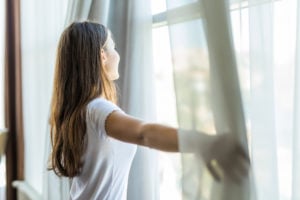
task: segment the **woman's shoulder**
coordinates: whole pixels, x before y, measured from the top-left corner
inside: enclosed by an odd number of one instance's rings
[[[88,104],[87,106],[89,107],[93,107],[106,106],[118,106],[116,105],[112,102],[106,99],[101,97],[97,97],[97,98],[92,99]]]
[[[105,101],[109,101],[104,98],[100,97],[97,97],[93,99],[88,102],[88,106],[97,104],[97,103]]]
[[[107,100],[108,99],[100,98],[95,98],[88,103],[87,108],[87,118],[88,122],[95,125],[96,130],[100,130],[101,132],[105,133],[105,122],[108,115],[114,111],[119,111],[123,112],[119,107],[112,102]]]
[[[87,106],[88,111],[93,112],[108,112],[114,110],[121,110],[117,105],[110,101],[104,98],[100,97],[99,97],[90,101]]]

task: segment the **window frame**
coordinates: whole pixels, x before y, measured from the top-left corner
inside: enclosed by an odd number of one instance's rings
[[[201,3],[202,2],[198,1],[197,2],[191,3],[181,6],[152,15],[152,28],[156,28],[164,26],[167,26],[192,20],[199,19],[201,19],[203,12],[201,8]],[[261,5],[278,1],[282,1],[280,0],[261,0],[253,1],[249,2],[249,0],[231,0],[230,10],[233,11],[239,9],[243,9]]]

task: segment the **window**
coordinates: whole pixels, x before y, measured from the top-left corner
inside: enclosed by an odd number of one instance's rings
[[[154,29],[153,30],[153,43],[154,55],[155,77],[156,79],[155,84],[157,112],[157,119],[159,122],[177,127],[177,118],[175,96],[174,91],[173,72],[171,60],[171,54],[170,49],[168,28],[166,26]],[[166,199],[181,200],[181,193],[180,177],[181,171],[181,156],[175,153],[169,153],[159,152],[159,166],[160,188],[160,199]]]
[[[169,31],[167,26],[155,27],[155,24],[152,32],[153,36],[153,53],[154,63],[155,79],[156,103],[157,107],[156,109],[157,119],[159,122],[177,127],[177,115],[174,89],[173,70],[171,58],[171,51],[170,46]],[[160,199],[166,199],[181,200],[181,187],[180,183],[181,173],[181,159],[180,155],[173,153],[169,153],[159,152],[159,176],[160,180],[159,195]],[[152,14],[163,13],[166,11],[166,1],[154,0],[152,2]]]
[[[249,142],[251,143],[251,121],[249,100],[253,84],[253,80],[255,74],[250,71],[250,30],[249,17],[250,7],[257,7],[272,6],[272,26],[273,41],[272,39],[274,69],[272,69],[274,86],[273,85],[275,103],[274,108],[276,124],[275,130],[277,143],[274,144],[277,151],[277,159],[278,169],[277,174],[272,174],[278,177],[279,199],[290,199],[292,178],[291,170],[292,152],[291,148],[292,144],[292,139],[291,135],[293,127],[291,121],[293,121],[293,99],[294,85],[293,81],[289,81],[294,75],[294,67],[293,63],[295,59],[295,25],[297,2],[296,0],[260,0],[256,1],[238,0],[231,0],[230,8],[234,42],[239,73],[240,85],[243,94],[243,98]],[[193,32],[197,32],[198,38],[202,37],[202,30],[196,30],[201,26],[201,12],[198,0],[178,0],[166,1],[152,0],[153,30],[153,49],[156,84],[156,92],[157,118],[160,122],[174,126],[178,126],[177,121],[177,112],[174,85],[174,70],[178,70],[174,63],[174,41],[170,42],[169,31],[175,29],[184,37],[188,35],[192,37]],[[181,171],[181,158],[179,154],[160,153],[160,199],[181,199],[181,187],[180,183]],[[206,130],[214,131],[212,120],[211,112],[208,104],[203,103],[201,109],[205,116],[201,116],[207,126]],[[198,47],[203,45],[202,57],[202,63],[208,61],[205,49],[206,44],[205,35],[202,41],[195,41]],[[254,145],[261,158],[256,158],[256,162],[264,163],[263,149],[259,149]],[[206,82],[205,75],[207,69],[208,63],[203,64],[203,80],[200,80]],[[198,90],[205,90],[201,84],[195,85]],[[265,190],[261,185],[261,181],[257,181],[261,191]],[[192,53],[186,52],[185,57],[191,58]],[[186,45],[192,46],[188,39],[184,41]],[[196,63],[198,72],[201,67]],[[256,175],[259,179],[264,177]]]
[[[190,120],[191,113],[195,113],[193,110],[178,111],[185,114],[184,124],[185,128],[190,128],[194,126],[201,126],[202,130],[214,131],[212,114],[208,107],[205,93],[207,92],[205,86],[208,79],[208,56],[206,44],[199,8],[198,3],[196,0],[185,0],[169,1],[167,6],[165,1],[158,1],[152,0],[153,20],[153,53],[156,82],[156,94],[157,116],[158,121],[173,126],[178,127],[177,110],[175,92],[175,82],[179,82],[181,83],[176,86],[181,87],[177,92],[182,91],[188,94],[179,94],[179,101],[189,104],[188,99],[190,95],[197,94],[201,95],[199,104],[195,105],[200,112],[201,116],[201,123]],[[181,182],[182,174],[181,155],[174,153],[165,153],[159,152],[159,159],[160,187],[160,199],[167,199],[182,200],[181,192],[182,188]],[[192,78],[196,75],[201,77],[200,81]],[[185,91],[183,88],[188,81],[188,86]],[[170,17],[167,24],[167,12]],[[194,82],[190,88],[190,81]],[[181,75],[176,77],[176,73]],[[194,90],[197,90],[196,94]]]

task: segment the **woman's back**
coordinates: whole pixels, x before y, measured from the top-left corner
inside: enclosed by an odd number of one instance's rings
[[[82,158],[83,164],[81,174],[73,178],[70,194],[71,199],[102,199],[100,200],[109,199],[126,199],[127,185],[129,172],[136,149],[136,145],[134,145],[120,141],[108,136],[105,130],[105,121],[109,114],[116,110],[122,112],[119,107],[104,99],[100,98],[96,98],[89,103],[87,107],[86,119],[87,123],[87,133],[85,137],[86,150]]]

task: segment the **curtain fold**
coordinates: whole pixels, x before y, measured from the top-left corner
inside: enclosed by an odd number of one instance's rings
[[[250,105],[251,109],[249,113],[249,117],[251,120],[251,131],[252,145],[253,167],[259,184],[257,190],[259,199],[273,199],[275,200],[279,198],[279,193],[278,176],[273,176],[270,174],[278,174],[277,163],[277,151],[275,111],[274,77],[273,44],[273,3],[260,6],[254,6],[249,8],[249,63],[251,74],[250,82],[251,86],[251,90]],[[265,112],[261,112],[262,107],[258,104],[264,104],[263,108]],[[264,77],[259,79],[258,81],[260,75]]]
[[[248,153],[248,146],[246,125],[242,103],[242,98],[240,88],[234,47],[231,29],[230,12],[228,2],[224,1],[204,0],[202,4],[205,21],[205,27],[209,53],[210,69],[210,78],[211,90],[212,108],[214,115],[215,126],[217,133],[228,132],[234,134],[236,138],[240,141],[247,153]],[[238,185],[234,183],[225,176],[224,182],[221,184],[215,184],[213,187],[212,195],[211,199],[238,200],[256,199],[254,195],[253,175],[250,170],[250,176]]]
[[[292,159],[292,174],[293,178],[292,183],[291,199],[294,200],[300,199],[300,192],[298,188],[300,184],[300,171],[299,173],[300,165],[300,104],[299,106],[300,98],[300,84],[299,80],[300,74],[300,4],[298,1],[297,3],[297,8],[296,29],[296,42],[295,63],[295,76],[294,74],[295,83],[294,88],[295,86],[294,95],[294,105],[295,111],[293,117],[294,117],[293,124],[294,131],[293,136],[293,144],[292,152],[293,150]]]
[[[20,7],[20,1],[8,1],[6,3],[6,16],[5,27],[6,31],[5,36],[5,103],[5,125],[8,129],[8,140],[6,152],[6,193],[7,199],[13,200],[17,198],[16,191],[12,186],[12,182],[15,180],[22,180],[24,177],[24,151],[23,128],[22,94],[22,82],[21,49],[21,38]]]
[[[81,1],[75,0],[73,1],[69,1],[67,14],[65,22],[65,26],[66,26],[74,21],[81,21],[85,20],[96,21],[102,24],[107,25],[108,18],[109,14],[110,0],[91,0]]]
[[[118,83],[120,94],[120,105],[127,113],[147,121],[155,121],[154,88],[154,73],[152,59],[152,23],[151,6],[150,2],[142,2],[138,0],[129,0],[122,3],[116,0],[112,1],[108,26],[111,29],[119,49],[121,59],[119,68],[120,76]],[[147,200],[158,199],[159,192],[158,190],[157,153],[148,148],[138,147],[131,169],[129,177],[128,190],[128,199],[143,199]]]
[[[293,145],[299,145],[297,138],[300,132],[297,130],[298,106],[296,92],[298,88],[297,83],[297,67],[295,64],[295,59],[299,59],[295,52],[298,47],[296,40],[296,24],[300,22],[296,19],[297,11],[297,1],[293,0],[281,1],[268,1],[262,2],[250,0],[248,9],[244,9],[241,7],[236,10],[240,13],[232,17],[240,20],[240,27],[240,31],[236,31],[238,37],[241,36],[240,41],[235,41],[241,45],[237,47],[240,61],[239,68],[242,77],[248,76],[248,80],[243,90],[244,100],[244,107],[247,113],[247,119],[249,126],[249,133],[252,164],[256,182],[257,199],[267,199],[294,200],[291,187],[293,183],[299,181],[292,170],[295,166],[297,159],[292,157],[297,151],[293,150]]]
[[[67,26],[73,21],[78,21],[87,19],[87,17],[90,11],[92,2],[94,0],[88,0],[82,1],[74,0],[68,2],[67,13],[67,15],[65,21],[65,26]]]

